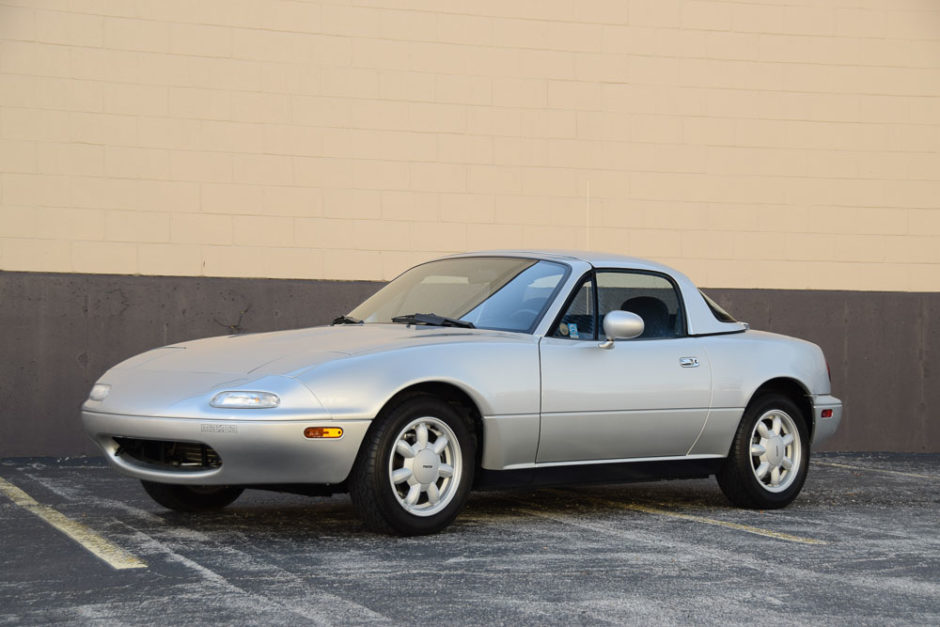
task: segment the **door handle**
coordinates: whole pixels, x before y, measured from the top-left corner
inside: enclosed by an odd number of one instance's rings
[[[694,357],[681,357],[679,360],[680,366],[684,368],[695,368],[699,366],[699,362],[698,358]]]

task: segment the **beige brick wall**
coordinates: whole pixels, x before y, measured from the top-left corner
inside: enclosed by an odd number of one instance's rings
[[[0,0],[0,270],[386,280],[413,263],[442,253],[483,248],[593,248],[652,257],[683,269],[707,286],[940,291],[940,5],[934,0],[542,0],[538,2],[395,0],[315,2],[279,0]]]

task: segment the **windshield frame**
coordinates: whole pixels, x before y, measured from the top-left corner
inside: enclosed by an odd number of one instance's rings
[[[527,255],[514,255],[488,254],[486,255],[457,255],[430,260],[412,267],[399,274],[374,294],[355,307],[350,313],[355,312],[390,285],[405,275],[419,268],[440,262],[451,261],[465,261],[470,262],[488,260],[502,260],[524,262],[529,262],[497,289],[460,316],[461,319],[476,309],[483,303],[495,297],[514,281],[518,276],[541,263],[548,264],[555,267],[561,271],[561,275],[529,325],[526,329],[496,327],[487,325],[477,325],[475,329],[494,331],[529,334],[533,334],[542,322],[546,314],[557,300],[560,292],[564,289],[568,282],[572,271],[570,265],[559,260]],[[394,324],[389,321],[376,321],[370,322],[363,317],[364,324]],[[431,313],[441,316],[441,312],[407,312],[411,313]]]

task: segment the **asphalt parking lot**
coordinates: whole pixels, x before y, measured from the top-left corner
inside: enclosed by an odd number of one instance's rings
[[[168,512],[149,500],[137,482],[108,470],[100,460],[0,459],[0,624],[92,623],[101,624],[203,623],[254,624],[627,624],[940,624],[940,455],[828,455],[814,457],[806,488],[794,504],[782,511],[742,511],[729,506],[712,480],[475,493],[457,523],[437,536],[404,539],[374,535],[362,529],[347,497],[314,498],[250,491],[224,512],[195,517]]]

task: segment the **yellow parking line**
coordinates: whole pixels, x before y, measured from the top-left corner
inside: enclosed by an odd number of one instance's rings
[[[752,526],[699,516],[682,513],[635,503],[623,503],[601,499],[590,499],[598,502],[628,510],[717,526],[780,540],[810,545],[827,545],[825,541],[802,537]]]
[[[21,489],[0,478],[0,491],[14,503],[40,518],[72,539],[113,568],[120,570],[126,569],[147,568],[147,564],[132,554],[115,545],[81,524],[70,519],[52,507],[40,504]]]
[[[921,479],[935,480],[937,478],[928,475],[898,471],[859,466],[814,460],[813,463],[820,465],[846,469],[892,474]]]

